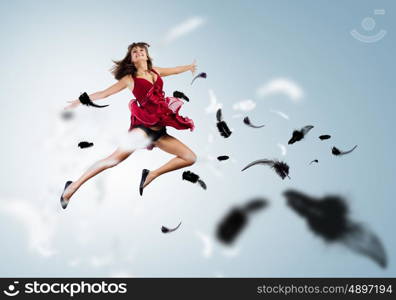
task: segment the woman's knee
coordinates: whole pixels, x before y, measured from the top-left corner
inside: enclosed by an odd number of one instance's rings
[[[183,154],[183,158],[186,162],[186,165],[190,166],[192,165],[196,162],[197,158],[196,154],[193,152],[189,152],[184,155]]]

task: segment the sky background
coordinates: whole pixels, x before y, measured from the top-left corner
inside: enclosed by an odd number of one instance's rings
[[[394,277],[396,273],[396,241],[394,237],[396,203],[393,190],[395,181],[395,138],[392,123],[394,118],[396,89],[394,82],[395,59],[396,4],[392,1],[284,1],[94,1],[0,1],[1,67],[0,110],[2,145],[1,149],[0,216],[0,276],[7,277],[273,277]],[[67,101],[77,98],[81,92],[96,93],[116,82],[109,71],[114,60],[123,58],[130,42],[148,41],[155,66],[168,67],[189,64],[196,58],[199,70],[208,73],[207,79],[199,79],[191,86],[191,72],[164,78],[164,92],[170,96],[174,90],[181,90],[191,98],[180,111],[195,121],[196,128],[193,132],[168,129],[169,133],[180,139],[198,155],[197,163],[185,169],[198,173],[208,186],[207,191],[181,179],[183,170],[165,174],[151,183],[140,198],[138,188],[142,168],[155,169],[172,157],[156,148],[152,151],[139,150],[119,165],[102,173],[89,181],[74,195],[66,211],[60,208],[59,199],[66,180],[76,180],[92,163],[111,154],[117,146],[117,137],[129,129],[128,102],[134,97],[128,89],[101,101],[111,105],[105,109],[78,107],[72,120],[65,121],[59,116]],[[337,244],[327,244],[308,229],[306,222],[288,207],[282,193],[290,187],[316,197],[333,194],[347,198],[352,219],[365,225],[380,238],[388,257],[388,266],[382,269],[373,261]],[[214,234],[217,225],[232,206],[241,205],[256,195],[268,199],[268,207],[253,217],[233,246],[229,247],[218,242]],[[250,162],[260,158],[281,159],[290,165],[290,179],[283,180],[267,167],[257,166],[245,171],[239,171]],[[233,132],[230,138],[224,139],[216,130],[215,111],[219,104],[222,108],[224,117]],[[287,146],[292,131],[307,125],[314,126],[303,141]],[[331,155],[331,146],[346,150],[358,145],[354,152],[342,158]],[[255,124],[266,124],[261,130],[248,127],[241,120],[246,116]],[[181,228],[170,234],[161,233],[160,226],[174,227],[181,221]],[[80,150],[77,145],[82,139],[94,142],[94,147]],[[354,29],[367,37],[366,41],[355,39],[350,32]],[[325,142],[317,139],[320,134],[329,134],[333,137]],[[230,160],[217,162],[217,155],[230,155]],[[372,42],[382,30],[387,33],[377,41]],[[308,165],[312,159],[319,159],[319,164]]]

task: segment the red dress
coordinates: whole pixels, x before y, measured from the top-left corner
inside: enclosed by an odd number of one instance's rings
[[[163,87],[163,81],[159,74],[153,69],[152,71],[156,73],[157,78],[154,84],[143,78],[133,77],[134,83],[133,93],[136,99],[132,99],[129,103],[129,108],[131,112],[131,122],[129,131],[138,125],[143,125],[147,127],[160,126],[170,126],[179,129],[188,129],[193,130],[195,126],[193,120],[179,115],[179,111],[184,102],[177,97],[165,97],[165,94],[162,89]]]

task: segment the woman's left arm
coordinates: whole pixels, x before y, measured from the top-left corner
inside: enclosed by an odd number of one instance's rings
[[[192,64],[181,66],[179,66],[171,68],[167,68],[153,67],[162,77],[167,76],[179,74],[187,71],[191,71],[194,76],[194,74],[197,68],[196,61],[194,60]]]

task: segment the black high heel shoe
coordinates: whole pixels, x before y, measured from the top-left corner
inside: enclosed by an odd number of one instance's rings
[[[144,183],[149,173],[149,170],[147,169],[143,169],[142,172],[141,183],[140,181],[139,192],[141,196],[143,193]]]
[[[63,195],[68,186],[73,182],[71,181],[67,181],[64,188],[63,192],[60,198],[60,202],[63,209],[66,209],[67,206],[69,201],[67,201],[63,199]]]

